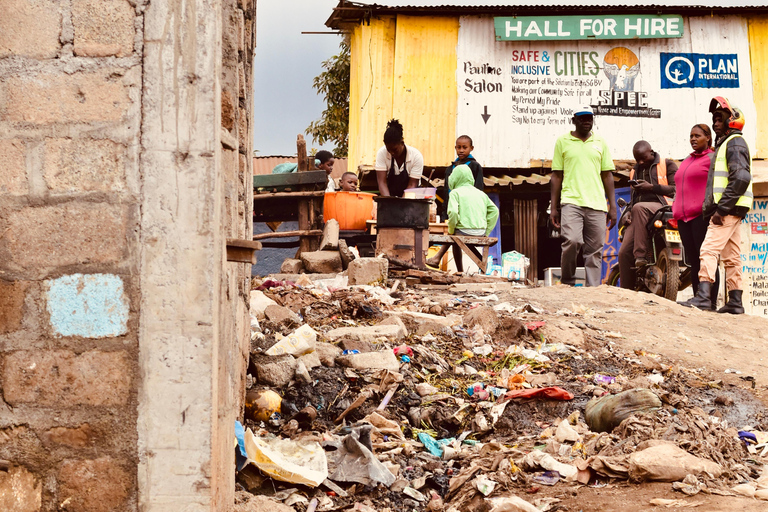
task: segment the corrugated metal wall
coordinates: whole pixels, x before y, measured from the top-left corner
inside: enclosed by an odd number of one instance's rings
[[[768,125],[765,121],[768,110],[768,16],[749,17],[749,37],[754,99],[756,110],[762,118],[753,120],[757,126],[756,146],[753,152],[753,158],[768,158]]]
[[[395,71],[393,93],[393,115],[401,121],[404,127],[406,143],[419,149],[424,157],[425,165],[442,166],[449,164],[455,157],[454,152],[456,125],[457,91],[455,82],[456,62],[456,47],[458,40],[459,23],[457,18],[398,16],[395,46]]]
[[[356,170],[359,165],[374,165],[376,152],[381,145],[387,121],[392,118],[392,95],[395,47],[395,17],[370,19],[370,24],[359,24],[353,32],[351,42],[349,145],[348,160],[350,170]]]
[[[420,150],[424,157],[426,165],[440,166],[447,165],[454,157],[455,127],[457,95],[455,80],[456,60],[456,48],[459,26],[457,18],[397,16],[397,24],[394,18],[373,19],[367,24],[357,25],[352,34],[350,84],[350,123],[349,168],[354,169],[361,165],[374,166],[376,152],[381,146],[387,121],[393,117],[399,119],[404,127],[406,143]]]

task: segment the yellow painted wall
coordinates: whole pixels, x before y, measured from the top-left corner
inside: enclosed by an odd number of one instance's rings
[[[370,19],[370,25],[364,23],[355,27],[351,37],[350,83],[350,103],[348,169],[354,172],[361,165],[374,166],[376,152],[382,143],[387,121],[392,118],[392,95],[394,64],[395,36],[395,17]]]
[[[393,116],[403,123],[405,142],[419,149],[424,157],[425,166],[445,166],[455,158],[454,149],[456,133],[456,115],[457,103],[456,70],[457,62],[456,49],[458,42],[459,18],[410,16],[398,15],[396,31],[393,100]]]
[[[768,16],[753,16],[748,18],[750,55],[753,84],[753,93],[756,111],[761,118],[753,120],[747,120],[747,122],[755,122],[757,131],[756,146],[753,151],[753,158],[768,158],[768,124],[765,117],[768,110]]]
[[[349,169],[374,165],[376,152],[383,144],[383,137],[387,121],[393,117],[399,119],[403,125],[405,142],[421,151],[427,166],[445,166],[455,158],[454,150],[457,101],[456,76],[456,50],[459,26],[458,18],[397,16],[375,19],[357,26],[353,31],[351,37]]]

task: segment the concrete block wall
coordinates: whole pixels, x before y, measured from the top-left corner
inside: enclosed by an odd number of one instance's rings
[[[2,0],[0,23],[0,389],[0,458],[12,462],[10,471],[0,471],[0,511],[66,510],[87,512],[137,510],[137,408],[140,282],[138,278],[138,234],[140,211],[140,140],[142,73],[142,4],[124,0],[96,1]]]
[[[0,458],[11,462],[9,471],[0,471],[0,511],[80,511],[229,510],[234,487],[233,422],[241,410],[247,353],[249,265],[226,262],[226,238],[249,238],[251,226],[252,53],[256,3],[239,0],[0,0],[0,371]]]

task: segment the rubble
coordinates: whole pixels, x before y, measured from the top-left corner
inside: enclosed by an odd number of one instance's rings
[[[358,258],[348,264],[348,277],[350,285],[374,285],[384,283],[388,276],[388,267],[389,263],[386,258]]]
[[[342,272],[342,268],[341,255],[336,251],[315,251],[313,252],[305,252],[301,254],[301,260],[305,270],[310,273],[325,274]]]
[[[459,284],[421,290],[382,276],[375,287],[354,285],[352,265],[347,279],[341,274],[313,280],[314,275],[274,276],[253,283],[262,290],[252,295],[253,313],[265,312],[254,325],[249,370],[255,384],[246,397],[245,427],[250,449],[238,474],[238,486],[252,493],[272,496],[272,502],[302,512],[310,509],[406,512],[427,510],[432,512],[570,510],[557,505],[585,487],[624,482],[668,482],[668,491],[686,499],[714,494],[760,498],[768,493],[768,477],[760,480],[768,439],[757,416],[751,425],[734,424],[717,412],[745,400],[715,380],[707,381],[699,369],[687,369],[643,350],[623,354],[610,342],[622,334],[600,324],[597,311],[575,305],[552,312],[538,304],[514,300],[512,289],[486,284]],[[252,404],[268,390],[280,397],[279,412],[272,402],[257,415]],[[253,462],[254,446],[271,457],[262,467]],[[681,501],[658,498],[660,506]]]

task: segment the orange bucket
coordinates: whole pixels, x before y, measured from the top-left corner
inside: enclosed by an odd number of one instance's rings
[[[373,219],[372,211],[374,194],[358,192],[337,191],[339,192],[326,192],[324,198],[324,206],[323,217],[325,221],[332,219],[336,219],[339,223],[340,230],[366,230],[366,221]]]

